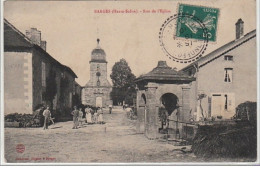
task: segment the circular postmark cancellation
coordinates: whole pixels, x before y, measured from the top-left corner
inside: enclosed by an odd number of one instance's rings
[[[17,154],[18,153],[23,153],[25,150],[25,146],[22,144],[18,144],[16,147]]]
[[[190,63],[200,58],[204,53],[207,48],[208,44],[208,33],[207,29],[203,23],[200,19],[193,15],[181,13],[182,14],[176,14],[168,18],[162,25],[159,32],[159,39],[160,45],[168,58],[180,63]],[[196,31],[196,34],[192,34],[194,33],[190,31]],[[186,37],[179,37],[179,35],[183,35]]]

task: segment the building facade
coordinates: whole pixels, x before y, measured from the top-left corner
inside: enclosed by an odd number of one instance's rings
[[[26,113],[31,114],[38,105],[50,105],[55,110],[61,110],[65,108],[71,109],[72,104],[72,99],[74,86],[76,75],[70,68],[62,64],[56,60],[46,52],[46,41],[41,41],[41,32],[34,28],[27,30],[25,35],[18,30],[6,20],[4,20],[4,90],[4,97],[5,105],[4,114],[15,113]]]
[[[213,119],[216,121],[231,120],[236,113],[236,106],[247,101],[257,102],[257,67],[256,44],[256,29],[244,35],[243,31],[244,23],[240,18],[236,23],[235,32],[235,40],[231,41],[179,71],[178,72],[167,66],[165,62],[159,62],[157,67],[150,72],[137,78],[136,82],[137,86],[137,132],[144,133],[148,138],[153,139],[160,137],[160,121],[158,117],[160,116],[160,108],[163,104],[169,115],[176,109],[178,109],[179,118],[169,124],[175,122],[176,125],[172,124],[174,129],[173,133],[177,135],[181,138],[193,138],[196,132],[196,125]]]
[[[160,119],[160,108],[165,108],[169,116],[176,108],[180,115],[181,115],[177,121],[189,121],[190,104],[192,100],[191,101],[190,94],[191,90],[190,83],[196,79],[182,72],[178,72],[167,65],[165,61],[159,61],[158,66],[148,73],[137,78],[135,82],[136,82],[138,90],[137,91],[137,99],[136,103],[137,109],[137,129],[138,133],[144,133],[148,138],[153,139],[160,137],[159,131],[163,130],[162,119]],[[175,122],[170,122],[173,124]]]
[[[192,110],[195,120],[198,120],[211,117],[223,119],[231,119],[235,114],[237,106],[242,103],[248,101],[256,102],[257,98],[257,67],[256,44],[256,29],[244,35],[244,23],[240,18],[236,24],[236,36],[234,40],[224,45],[193,63],[182,70],[197,78],[192,84],[195,91],[193,95],[194,99],[194,103]],[[199,96],[204,96],[197,102]]]
[[[83,87],[82,92],[82,104],[87,105],[89,105],[99,107],[104,107],[109,105],[113,103],[112,102],[110,94],[112,90],[112,86],[111,85],[107,79],[107,64],[105,51],[100,47],[99,43],[100,39],[97,39],[97,47],[93,50],[91,54],[90,69],[90,79],[87,84]]]

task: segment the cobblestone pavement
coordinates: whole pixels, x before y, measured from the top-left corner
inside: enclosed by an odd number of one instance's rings
[[[184,153],[179,150],[181,146],[175,146],[159,140],[149,140],[142,134],[137,134],[135,131],[135,120],[130,120],[126,118],[125,112],[121,109],[114,109],[112,114],[108,114],[108,110],[104,110],[104,119],[107,124],[84,125],[84,127],[77,129],[72,129],[72,121],[56,123],[55,125],[51,125],[48,130],[42,130],[42,128],[5,128],[5,158],[7,162],[19,162],[26,163],[30,162],[45,163],[54,163],[58,162],[65,163],[133,163],[138,162],[142,163],[163,162],[196,162],[201,161],[191,153]],[[24,153],[17,153],[16,148],[17,144],[22,144],[26,147]]]

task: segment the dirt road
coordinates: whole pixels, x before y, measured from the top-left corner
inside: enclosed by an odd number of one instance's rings
[[[138,162],[142,163],[161,162],[195,162],[200,161],[191,153],[184,153],[179,150],[181,147],[171,145],[166,142],[155,140],[149,140],[142,134],[136,134],[135,129],[135,120],[130,120],[126,118],[125,112],[121,109],[114,109],[112,114],[108,114],[108,110],[104,110],[104,121],[107,123],[103,125],[98,124],[92,125],[86,125],[79,129],[72,129],[72,121],[66,122],[61,122],[50,126],[48,130],[42,130],[42,128],[5,128],[5,157],[8,162],[20,162],[25,163],[29,162],[48,163],[62,162],[63,163],[127,163]],[[18,144],[24,144],[25,149],[23,153],[19,153],[16,148]]]

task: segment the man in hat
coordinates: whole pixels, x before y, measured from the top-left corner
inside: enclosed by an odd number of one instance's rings
[[[44,111],[43,110],[44,121],[44,125],[43,130],[48,129],[49,120],[51,117],[51,113],[49,109],[49,107],[48,105]]]
[[[74,109],[71,113],[71,114],[73,117],[73,122],[74,124],[72,129],[78,129],[78,121],[79,111],[77,110],[77,106],[74,106]]]

